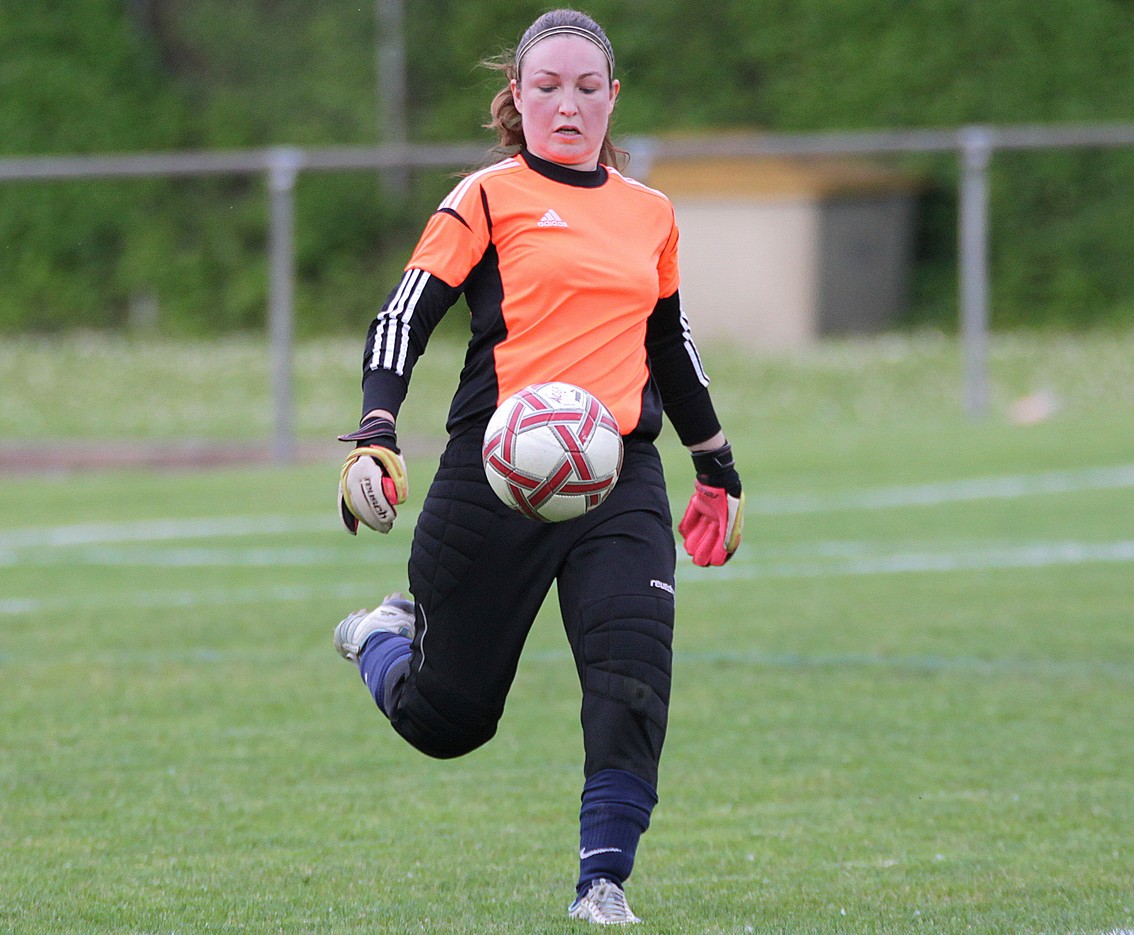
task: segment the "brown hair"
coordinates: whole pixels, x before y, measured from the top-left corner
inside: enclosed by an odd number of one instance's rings
[[[540,34],[552,30],[559,32],[585,32],[605,53],[610,70],[608,81],[613,81],[614,56],[610,42],[601,26],[586,14],[570,9],[557,9],[544,14],[534,21],[524,33],[515,50],[482,63],[487,67],[503,73],[507,83],[495,96],[490,106],[491,122],[484,126],[497,132],[498,141],[492,152],[504,156],[516,154],[526,143],[522,126],[522,118],[515,105],[511,87],[511,80],[519,80],[521,63],[517,54],[519,50],[529,48]],[[612,143],[609,126],[600,148],[599,162],[621,170],[629,160],[629,154]]]

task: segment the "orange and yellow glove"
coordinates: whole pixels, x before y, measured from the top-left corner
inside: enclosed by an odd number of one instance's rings
[[[347,531],[355,536],[360,522],[381,533],[389,533],[396,517],[396,506],[404,502],[408,495],[408,482],[405,463],[397,446],[394,423],[386,418],[368,419],[354,432],[339,436],[340,441],[355,442],[357,446],[347,457],[340,472],[339,489],[339,515]]]

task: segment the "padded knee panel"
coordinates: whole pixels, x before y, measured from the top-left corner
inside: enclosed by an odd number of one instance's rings
[[[582,680],[584,692],[582,714],[586,752],[585,775],[590,776],[605,768],[630,771],[656,786],[658,764],[667,727],[672,658],[673,601],[647,595],[622,595],[592,605],[583,612]]]
[[[477,713],[472,706],[461,705],[458,699],[442,696],[431,702],[415,684],[409,684],[402,696],[391,722],[395,730],[414,747],[426,755],[441,759],[455,758],[466,754],[488,742],[496,733],[500,713],[491,714]]]

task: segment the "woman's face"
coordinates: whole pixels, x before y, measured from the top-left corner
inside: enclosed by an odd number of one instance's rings
[[[519,112],[528,149],[540,158],[581,170],[592,170],[597,167],[599,154],[619,89],[619,81],[610,82],[606,57],[594,43],[580,36],[557,35],[539,41],[523,56],[520,81],[512,80],[513,97]]]

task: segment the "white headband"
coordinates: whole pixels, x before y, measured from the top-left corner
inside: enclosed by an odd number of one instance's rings
[[[596,45],[604,55],[608,63],[610,77],[613,78],[614,72],[614,59],[604,43],[592,32],[586,29],[571,25],[563,25],[550,27],[541,31],[526,41],[517,51],[515,61],[517,72],[519,72],[521,60],[535,43],[543,39],[552,36],[562,34],[575,35],[586,39]]]

